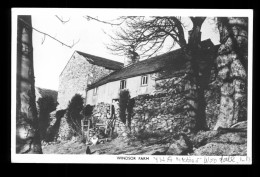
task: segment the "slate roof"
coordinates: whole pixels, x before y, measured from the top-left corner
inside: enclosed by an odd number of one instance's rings
[[[105,84],[109,82],[120,80],[124,79],[141,75],[154,73],[159,71],[165,68],[166,67],[171,67],[172,70],[179,70],[183,68],[188,59],[188,55],[184,52],[183,48],[181,48],[176,50],[160,55],[144,60],[138,62],[134,64],[128,66],[112,73],[102,78],[96,82],[88,86],[88,90],[90,90],[94,88]],[[210,47],[214,46],[210,39],[208,39],[201,42],[201,44],[202,48],[207,49]]]
[[[122,63],[108,59],[100,57],[85,53],[78,51],[74,51],[86,58],[89,63],[90,61],[90,63],[95,65],[104,67],[108,69],[114,70],[118,70],[122,68],[123,67],[123,63]]]

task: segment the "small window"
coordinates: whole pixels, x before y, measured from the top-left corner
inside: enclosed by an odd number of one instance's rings
[[[144,76],[142,76],[141,79],[141,86],[146,86],[148,82],[148,76],[146,75]]]
[[[121,80],[120,83],[120,89],[125,89],[126,87],[126,80]]]
[[[95,89],[94,87],[93,94],[94,95],[98,94],[97,93],[97,88],[98,90],[97,86]]]

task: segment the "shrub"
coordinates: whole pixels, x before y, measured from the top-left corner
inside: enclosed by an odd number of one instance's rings
[[[133,113],[133,109],[135,104],[135,99],[133,98],[131,99],[129,99],[127,106],[127,118],[129,129],[131,126],[131,121]]]
[[[50,119],[50,113],[55,110],[57,105],[58,105],[54,100],[54,98],[50,96],[45,96],[40,98],[39,98],[37,102],[38,103],[39,121],[39,127],[41,139],[44,140],[46,135],[46,131],[49,125]]]
[[[86,116],[91,116],[93,114],[93,110],[94,106],[92,106],[88,104],[88,105],[85,106],[83,110],[83,115]]]
[[[81,95],[77,94],[75,94],[72,98],[68,105],[67,109],[66,118],[67,116],[67,121],[70,126],[74,132],[74,134],[78,134],[77,135],[81,134],[81,121],[82,117],[81,112],[83,108],[83,97]]]
[[[120,90],[119,97],[119,116],[121,120],[125,125],[126,123],[126,111],[129,99],[130,99],[130,95],[128,90],[122,90],[121,92]]]

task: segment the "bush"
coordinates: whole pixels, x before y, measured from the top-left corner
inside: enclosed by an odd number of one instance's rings
[[[45,96],[43,97],[38,99],[38,102],[37,100],[39,111],[38,109],[39,117],[39,127],[41,139],[44,140],[46,135],[46,131],[49,126],[50,118],[50,113],[55,110],[57,105],[58,105],[57,102],[55,102],[54,98],[50,96]]]
[[[85,106],[83,110],[83,115],[86,116],[91,116],[93,114],[93,110],[94,106],[92,106],[88,104],[88,105]]]
[[[77,94],[75,94],[72,98],[68,105],[67,110],[67,121],[70,126],[74,132],[74,134],[78,135],[81,134],[81,119],[83,118],[81,114],[81,112],[83,108],[83,102],[84,104],[83,97],[81,95]]]
[[[131,121],[133,114],[133,110],[135,103],[135,99],[133,98],[131,99],[129,99],[127,106],[127,116],[128,126],[131,127]]]
[[[122,90],[121,92],[120,90],[119,97],[119,116],[121,120],[125,125],[126,123],[126,111],[129,99],[130,99],[130,95],[128,90]]]

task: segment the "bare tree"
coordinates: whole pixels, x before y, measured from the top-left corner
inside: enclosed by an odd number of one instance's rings
[[[35,30],[35,31],[44,35],[44,37],[42,41],[42,45],[44,43],[46,36],[56,41],[61,44],[63,45],[61,46],[65,46],[69,48],[73,48],[80,40],[79,38],[77,42],[74,42],[74,39],[73,42],[71,45],[69,45],[63,42],[52,36],[51,35],[41,31],[35,28],[30,24],[23,19],[22,18],[18,18],[18,20],[24,23],[25,25],[33,30]]]
[[[40,31],[32,27],[31,16],[29,15],[19,15],[17,22],[17,66],[17,91],[16,95],[17,99],[16,120],[16,153],[23,153],[42,154],[41,142],[39,130],[39,123],[35,99],[35,82],[33,62],[33,54],[32,35],[32,31],[34,30],[47,36],[62,44],[63,46],[72,47],[76,44],[74,43],[70,46],[66,44],[46,33]]]
[[[184,35],[183,25],[180,17],[148,17],[150,18],[140,16],[136,17],[121,17],[117,20],[121,20],[125,23],[125,28],[121,27],[120,26],[120,30],[116,31],[114,36],[110,36],[112,40],[111,44],[107,48],[114,52],[114,54],[121,55],[125,55],[133,45],[136,51],[140,51],[140,56],[149,58],[150,57],[162,49],[166,40],[167,39],[171,38],[173,43],[171,47],[172,47],[177,43],[181,47],[186,46],[186,41]]]
[[[193,112],[191,115],[196,121],[194,129],[195,131],[204,130],[208,129],[206,122],[205,111],[206,104],[204,96],[205,85],[202,81],[204,77],[204,73],[199,66],[199,59],[201,55],[200,38],[201,34],[200,30],[202,25],[206,18],[207,17],[190,17],[193,27],[190,32],[190,36],[188,44],[185,39],[184,32],[185,26],[183,25],[181,17],[168,16],[160,17],[149,17],[137,16],[131,17],[121,17],[117,20],[123,20],[126,28],[120,27],[120,31],[116,31],[114,36],[110,36],[113,42],[108,47],[114,54],[121,55],[126,55],[130,49],[135,49],[132,52],[138,51],[138,55],[149,58],[162,49],[166,43],[166,40],[170,39],[172,43],[169,49],[170,50],[177,44],[181,47],[185,49],[190,55],[189,68],[190,88],[190,92],[186,95],[188,104],[190,108],[189,112]]]
[[[16,112],[17,118],[16,151],[18,153],[26,153],[41,154],[42,152],[39,130],[38,119],[35,98],[35,85],[33,63],[33,58],[32,35],[32,28],[30,28],[31,24],[31,16],[18,16],[18,21],[17,44],[17,114]]]

